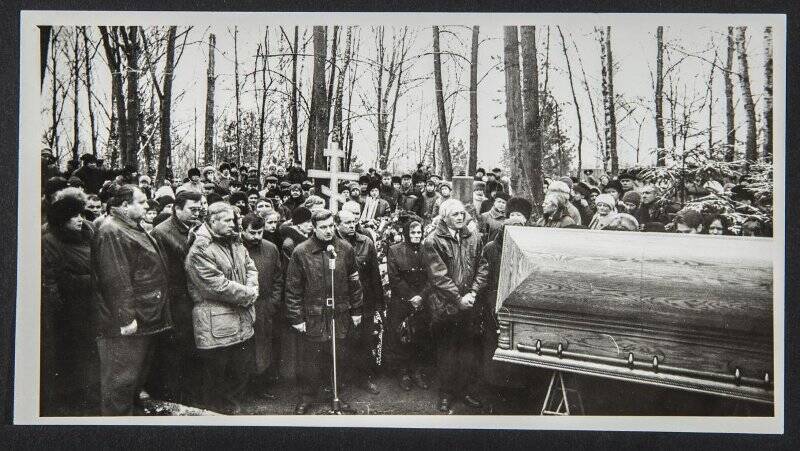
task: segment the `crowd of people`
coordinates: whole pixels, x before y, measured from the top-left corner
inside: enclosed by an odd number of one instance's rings
[[[340,211],[329,211],[319,181],[309,180],[299,161],[287,168],[272,164],[262,175],[257,168],[227,164],[190,169],[182,180],[169,177],[158,183],[131,168],[111,169],[89,154],[81,156],[81,166],[60,173],[50,153],[42,153],[42,415],[79,411],[107,415],[131,415],[140,400],[150,396],[230,414],[239,413],[246,396],[271,397],[270,388],[280,380],[294,381],[297,388],[296,414],[305,414],[313,403],[331,398],[330,368],[334,352],[342,382],[378,395],[377,375],[387,367],[403,391],[429,388],[434,367],[439,387],[437,409],[446,413],[457,400],[471,407],[482,407],[479,385],[509,383],[520,370],[491,360],[498,334],[492,306],[497,293],[504,226],[528,226],[760,236],[770,235],[769,225],[755,216],[735,225],[728,216],[690,207],[681,209],[654,184],[639,181],[633,172],[587,181],[569,177],[546,179],[542,205],[511,194],[509,179],[500,169],[475,171],[471,199],[455,199],[452,184],[422,165],[412,172],[397,174],[370,169],[358,181],[338,186]],[[744,209],[771,209],[771,203],[738,186],[709,181],[702,196],[725,196]]]

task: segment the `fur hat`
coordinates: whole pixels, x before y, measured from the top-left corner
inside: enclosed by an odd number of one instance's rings
[[[55,194],[58,191],[65,188],[69,185],[67,180],[63,177],[59,176],[55,176],[48,179],[45,185],[44,194],[49,195]]]
[[[584,196],[584,197],[588,197],[590,195],[591,189],[589,185],[583,182],[580,182],[573,185],[573,191]]]
[[[511,197],[509,194],[501,191],[496,194],[495,199],[502,199],[507,202],[508,202]]]
[[[619,194],[623,193],[623,188],[621,184],[618,179],[614,179],[609,181],[603,189],[603,192],[610,188],[615,189]]]
[[[198,168],[194,167],[188,170],[188,177],[190,178],[194,176],[201,176],[200,170]]]
[[[154,196],[155,198],[159,198],[165,196],[170,196],[174,198],[175,194],[171,187],[166,185],[160,187],[155,191]]]
[[[52,203],[47,210],[47,218],[48,224],[52,227],[60,228],[72,218],[82,213],[86,205],[86,196],[79,193],[69,193]]]
[[[307,208],[302,206],[299,206],[292,211],[292,217],[291,215],[292,224],[297,225],[311,220],[312,215],[311,211]]]
[[[172,196],[167,195],[163,195],[156,198],[157,203],[158,202],[162,209],[167,205],[172,204],[174,204],[175,200]]]
[[[371,180],[371,178],[367,175],[363,175],[359,177],[358,183],[361,184],[369,184]]]
[[[216,173],[216,168],[215,168],[212,166],[208,166],[203,169],[202,174],[204,175],[210,172]]]
[[[391,179],[392,184],[397,183],[401,183],[401,178],[398,176],[392,176]]]
[[[229,204],[234,205],[238,202],[243,202],[247,203],[248,201],[248,194],[240,191],[239,192],[235,192],[229,195]]]
[[[630,202],[631,203],[635,204],[637,207],[641,205],[641,195],[639,192],[635,191],[627,191],[623,196],[622,201],[626,203]]]
[[[568,195],[571,193],[571,189],[570,185],[565,182],[561,180],[552,181],[548,186],[547,192],[553,192],[560,193]]]
[[[475,181],[474,183],[473,181],[473,186],[472,191],[485,191],[486,187],[486,183],[481,181]]]
[[[600,194],[596,197],[595,202],[596,206],[597,205],[601,203],[605,204],[611,207],[611,209],[615,211],[616,209],[616,203],[613,196],[609,194]]]
[[[84,187],[85,185],[83,181],[83,180],[78,177],[74,175],[70,177],[68,181],[68,185],[72,187]]]
[[[518,197],[514,197],[507,200],[506,209],[506,214],[510,216],[510,214],[514,212],[518,212],[525,216],[526,220],[530,220],[531,213],[533,208],[532,203],[528,200],[524,198]]]

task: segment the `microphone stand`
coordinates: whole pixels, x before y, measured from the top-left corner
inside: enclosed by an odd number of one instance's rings
[[[331,277],[331,295],[326,301],[326,305],[330,312],[331,336],[332,358],[332,374],[333,396],[330,414],[341,415],[340,402],[338,395],[336,351],[336,345],[335,306],[335,299],[334,288],[335,272],[336,256],[335,252],[329,252],[329,266]]]

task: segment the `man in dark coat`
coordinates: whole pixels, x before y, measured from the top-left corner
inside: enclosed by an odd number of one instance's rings
[[[305,170],[304,170],[300,161],[296,160],[292,166],[288,170],[286,176],[286,180],[291,184],[300,184],[307,179],[307,175]]]
[[[641,204],[635,215],[642,231],[657,230],[663,231],[665,225],[672,221],[672,216],[678,211],[665,199],[660,199],[659,191],[653,184],[646,184],[640,188],[639,192],[641,196]]]
[[[287,269],[286,294],[287,318],[294,329],[301,333],[303,343],[299,384],[300,400],[295,409],[295,414],[305,414],[310,404],[318,394],[330,374],[326,368],[332,363],[331,344],[333,334],[331,319],[335,320],[337,369],[345,359],[343,354],[345,340],[354,327],[358,327],[362,319],[363,293],[359,277],[358,266],[352,246],[344,240],[335,238],[335,227],[333,215],[330,211],[322,209],[314,212],[312,218],[314,233],[310,238],[295,248]],[[339,405],[342,411],[351,411],[345,402]],[[329,268],[331,258],[335,258],[333,274]],[[334,302],[328,303],[333,289]],[[335,248],[333,253],[328,252],[328,246]]]
[[[380,196],[389,203],[390,211],[394,211],[396,209],[399,191],[395,189],[392,183],[392,175],[389,171],[384,171],[381,176]]]
[[[185,404],[198,400],[200,385],[200,368],[194,340],[192,313],[193,303],[189,296],[184,263],[189,249],[188,238],[190,229],[200,222],[202,194],[193,190],[184,188],[177,193],[170,217],[156,226],[150,234],[162,250],[167,269],[167,278],[170,289],[170,307],[174,328],[169,332],[161,336],[155,359],[155,372],[160,380],[152,381],[157,385],[155,394],[166,399]]]
[[[398,196],[397,209],[406,211],[422,217],[422,214],[420,210],[420,204],[418,201],[422,194],[412,186],[412,178],[410,174],[403,174],[401,178],[401,186],[400,193]]]
[[[378,394],[379,390],[374,380],[377,371],[375,358],[372,352],[377,342],[374,318],[376,313],[385,310],[385,305],[377,252],[374,244],[369,237],[356,231],[359,219],[352,213],[344,209],[335,215],[336,231],[337,238],[346,240],[353,248],[358,268],[358,272],[363,292],[363,318],[361,326],[357,327],[353,334],[354,342],[353,363],[354,377],[365,390],[373,394]]]
[[[441,387],[437,409],[442,412],[449,412],[453,396],[463,396],[465,404],[476,409],[483,405],[474,392],[473,384],[477,381],[477,365],[480,354],[479,312],[472,310],[476,297],[486,284],[488,271],[486,262],[481,260],[481,233],[471,232],[466,226],[466,214],[463,204],[458,199],[450,199],[442,204],[440,209],[441,221],[434,232],[427,236],[422,245],[431,286],[430,302],[433,319],[433,332],[436,345],[437,362]]]
[[[116,192],[110,203],[110,216],[103,221],[93,239],[91,249],[93,277],[99,289],[100,297],[98,308],[98,347],[101,369],[101,414],[106,415],[133,415],[134,400],[146,378],[149,362],[155,343],[155,336],[172,327],[168,296],[169,292],[166,265],[157,242],[144,231],[139,224],[146,211],[147,199],[138,187],[123,184]]]
[[[99,369],[94,331],[91,325],[94,316],[93,309],[97,301],[97,292],[91,281],[90,246],[94,233],[91,223],[82,217],[86,203],[86,196],[79,189],[69,188],[58,192],[47,214],[47,227],[42,236],[42,272],[41,321],[42,357],[40,411],[45,416],[71,414],[96,415],[99,389]]]
[[[259,296],[256,302],[256,316],[254,324],[254,360],[253,377],[251,377],[251,388],[263,396],[269,381],[265,380],[264,375],[268,368],[276,369],[279,360],[275,357],[277,348],[273,346],[274,341],[280,335],[275,333],[274,318],[279,309],[283,292],[283,274],[280,253],[277,247],[272,243],[262,238],[266,223],[262,218],[253,214],[249,214],[242,218],[242,240],[256,266],[259,282]]]
[[[97,159],[91,154],[83,154],[80,158],[83,165],[71,174],[81,179],[85,183],[85,192],[92,194],[97,194],[102,186],[104,181],[113,179],[124,171],[116,170],[110,170],[101,168],[97,166]]]

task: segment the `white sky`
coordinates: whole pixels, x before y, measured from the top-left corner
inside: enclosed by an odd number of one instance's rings
[[[641,144],[640,163],[653,163],[652,150],[655,146],[652,74],[655,67],[656,46],[654,25],[640,26],[632,20],[612,27],[613,53],[615,64],[615,94],[637,107],[635,112],[618,124],[618,144],[621,167],[635,164],[635,147],[639,135]],[[195,108],[197,113],[197,149],[202,156],[208,33],[216,34],[218,52],[216,59],[216,116],[234,117],[233,58],[233,21],[223,25],[195,26],[190,32],[185,52],[176,70],[173,88],[173,142],[182,140],[184,145],[193,146]],[[429,136],[436,119],[433,79],[432,35],[430,26],[410,24],[414,44],[409,54],[419,56],[405,74],[410,78],[423,78],[417,87],[400,99],[392,154],[395,169],[410,168],[420,157],[413,150],[420,136]],[[501,149],[508,144],[505,126],[504,75],[502,71],[502,26],[482,25],[478,75],[488,74],[478,87],[479,165],[489,168],[499,164]],[[580,54],[593,96],[601,134],[603,125],[602,102],[600,96],[600,59],[599,46],[592,26],[572,25],[567,21],[561,25],[567,42],[583,125],[583,167],[598,167],[598,157],[594,125],[573,40]],[[707,27],[694,24],[665,26],[665,41],[712,60],[715,47],[722,67],[725,56],[726,26]],[[577,124],[560,39],[555,25],[550,27],[549,88],[563,109],[562,126],[573,143],[577,143]],[[686,58],[673,72],[679,91],[700,102],[705,96],[710,64],[697,58]],[[751,27],[748,31],[748,54],[752,90],[760,116],[764,58],[763,27]],[[376,165],[377,137],[370,120],[363,117],[353,122],[356,155],[368,167]],[[245,24],[238,27],[240,73],[251,72],[257,43],[263,41],[264,25]],[[466,26],[442,26],[441,49],[469,57],[471,31]],[[469,77],[468,64],[452,57],[442,56],[446,92],[454,91],[458,78],[465,92]],[[724,137],[724,91],[722,73],[717,69],[714,76],[713,130],[716,141]],[[455,115],[451,140],[468,142],[468,94],[464,92],[455,97]],[[94,88],[101,99],[109,99],[110,80],[101,50],[94,61]],[[372,30],[365,26],[360,28],[360,59],[373,59],[375,53]],[[85,92],[81,86],[81,152],[90,152]],[[72,105],[69,99],[62,117],[61,147],[71,144]],[[299,72],[304,96],[310,100],[311,57],[301,58]],[[537,42],[539,49],[540,83],[544,83],[544,69],[547,26],[537,26]],[[374,98],[370,74],[363,64],[358,67],[360,78],[357,89],[363,97]],[[43,131],[50,124],[49,113],[50,93],[49,76],[45,79],[41,102]],[[242,110],[255,110],[251,77],[243,87]],[[737,102],[738,139],[744,139],[743,118],[739,84],[735,81],[734,92]],[[707,128],[708,107],[691,115],[698,127]],[[270,25],[270,52],[278,52],[279,28]],[[107,121],[99,114],[100,141],[105,143]],[[307,53],[311,53],[311,27],[301,26],[300,31],[308,41]],[[665,68],[681,58],[680,52],[669,50]],[[364,112],[357,95],[353,101],[354,116]],[[68,69],[62,56],[58,70],[63,75]],[[302,130],[299,139],[302,153],[307,134]],[[277,140],[267,144],[267,152],[278,147]],[[100,39],[97,27],[90,29],[94,39]],[[624,117],[626,112],[618,108],[617,119]],[[276,119],[281,113],[276,106],[273,113]],[[292,26],[285,26],[286,31],[291,37]],[[279,60],[270,59],[274,70]],[[665,101],[665,116],[670,114]],[[702,135],[695,140],[706,141]],[[734,70],[740,70],[736,60]]]

